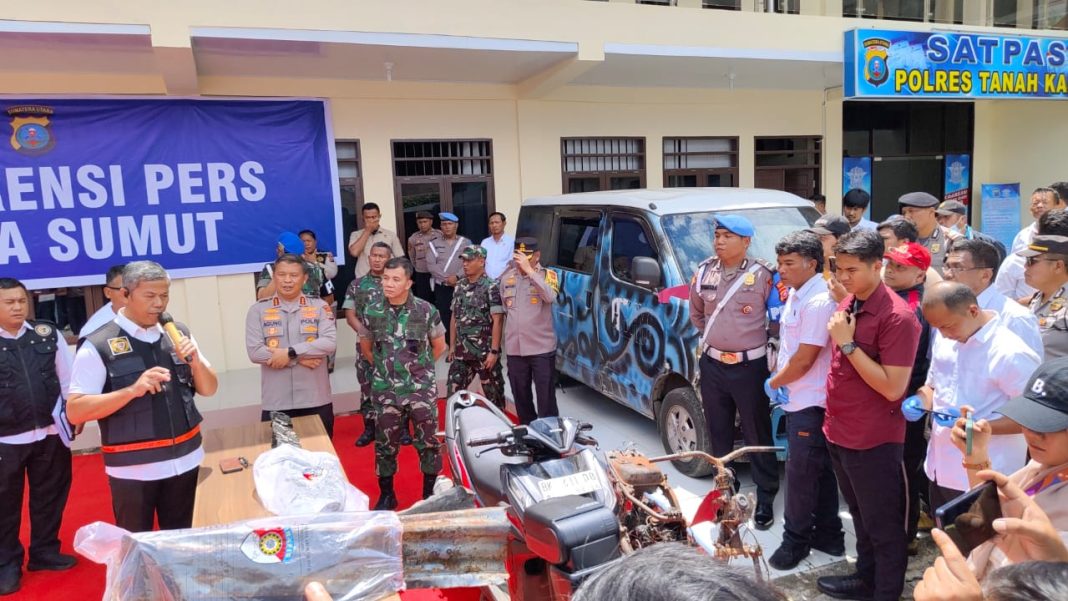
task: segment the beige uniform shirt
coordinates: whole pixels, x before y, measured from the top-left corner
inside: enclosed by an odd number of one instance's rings
[[[412,262],[416,272],[425,273],[429,273],[429,268],[427,260],[429,252],[429,244],[442,237],[442,233],[436,229],[432,229],[425,234],[418,230],[408,238],[408,255]]]
[[[387,229],[380,227],[377,232],[371,235],[359,256],[356,257],[355,278],[358,279],[370,272],[369,259],[370,250],[375,243],[380,242],[384,242],[390,245],[394,257],[401,257],[405,255],[404,249],[399,239],[395,233]],[[353,232],[350,236],[348,243],[349,247],[363,234],[364,228]]]
[[[434,240],[428,245],[427,265],[434,281],[438,284],[443,284],[448,276],[463,277],[462,264],[460,253],[467,247],[472,245],[470,240],[462,236],[457,236],[450,240],[446,240],[443,236]]]
[[[933,269],[941,276],[947,253],[952,242],[961,238],[961,234],[938,225],[929,238],[922,238],[918,239],[918,243],[927,248],[931,255],[931,269]]]
[[[700,333],[704,333],[707,321],[738,278],[744,278],[742,284],[727,301],[728,305],[719,313],[707,336],[702,341],[702,347],[709,346],[720,351],[737,352],[752,350],[765,346],[768,341],[767,324],[768,299],[770,294],[778,294],[787,289],[775,290],[774,273],[768,265],[761,263],[755,273],[750,272],[754,259],[746,258],[739,267],[724,270],[721,266],[718,258],[713,257],[700,264],[691,284],[689,300],[691,322]],[[782,293],[784,303],[786,294]]]
[[[1038,320],[1039,329],[1043,341],[1044,357],[1046,361],[1057,358],[1068,356],[1068,284],[1064,284],[1054,295],[1044,299],[1040,293],[1036,293],[1030,303],[1029,308]]]
[[[301,296],[294,301],[284,301],[276,295],[255,303],[248,312],[246,320],[246,348],[250,361],[261,365],[261,383],[262,407],[264,411],[307,408],[325,405],[332,401],[327,362],[325,358],[334,352],[336,347],[336,329],[333,313],[321,299]],[[286,367],[278,370],[265,365],[275,349],[287,349],[291,347],[298,353],[298,359],[291,359]],[[299,364],[301,358],[320,358],[324,359],[314,370]]]
[[[504,349],[506,355],[529,356],[545,354],[556,350],[557,342],[552,319],[553,308],[559,288],[557,274],[538,265],[530,278],[526,276],[514,266],[509,266],[501,276],[499,282],[502,302],[505,308]]]

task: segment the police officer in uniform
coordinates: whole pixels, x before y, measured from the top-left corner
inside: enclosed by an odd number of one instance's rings
[[[555,356],[557,343],[552,320],[552,311],[559,289],[557,274],[541,266],[538,240],[532,237],[523,237],[516,240],[512,262],[499,279],[502,300],[505,310],[504,346],[508,361],[508,378],[520,423],[527,424],[539,417],[559,416],[555,392]],[[532,383],[537,395],[536,411],[531,390]]]
[[[442,212],[439,216],[441,223],[442,236],[429,244],[427,261],[434,283],[434,301],[447,332],[451,323],[451,306],[455,288],[463,274],[460,252],[472,244],[470,240],[457,234],[458,218],[454,213]]]
[[[323,288],[324,278],[324,272],[316,260],[306,261],[308,268],[308,276],[304,285],[303,294],[310,298],[319,298]],[[276,251],[278,258],[284,254],[293,254],[299,257],[303,257],[305,250],[304,240],[291,232],[282,232],[277,241]],[[264,265],[258,277],[256,285],[257,300],[267,299],[275,294],[273,274],[274,263],[272,262]]]
[[[275,261],[273,271],[275,294],[250,306],[246,319],[246,348],[249,360],[261,366],[262,421],[269,421],[271,411],[281,412],[291,417],[318,415],[322,421],[328,436],[332,437],[334,417],[327,359],[336,349],[336,324],[330,307],[321,298],[310,298],[301,293],[310,271],[308,263],[295,254],[284,254]]]
[[[745,445],[772,445],[769,400],[762,385],[769,376],[767,353],[770,323],[776,330],[779,314],[788,292],[772,266],[762,259],[751,259],[746,256],[754,231],[752,224],[744,217],[733,215],[718,216],[714,234],[715,255],[700,264],[691,285],[689,300],[691,321],[700,333],[700,390],[714,455],[723,456],[733,449],[736,412],[740,417]],[[755,523],[759,529],[768,529],[774,521],[773,502],[779,486],[777,459],[773,453],[761,453],[750,456],[753,478],[758,490]]]
[[[434,483],[441,468],[440,444],[436,437],[438,421],[435,362],[446,350],[445,331],[437,310],[433,305],[411,294],[413,267],[406,258],[394,258],[387,261],[382,279],[383,297],[375,300],[365,307],[361,323],[360,340],[361,353],[373,366],[371,388],[377,404],[375,452],[380,494],[374,510],[393,510],[398,504],[393,485],[404,415],[409,415],[415,431],[414,442],[423,476],[423,498],[428,498],[433,492]]]
[[[27,477],[30,484],[30,524],[29,570],[65,570],[75,565],[75,557],[60,553],[59,530],[71,483],[71,454],[58,432],[55,415],[62,406],[62,395],[67,392],[73,358],[66,343],[51,323],[44,321],[28,321],[29,293],[20,281],[10,278],[0,278],[0,372],[4,385],[0,390],[0,484],[0,596],[19,591],[24,548],[19,539],[23,496]]]
[[[944,227],[939,224],[936,211],[939,204],[939,200],[927,192],[911,192],[900,197],[898,202],[901,207],[903,216],[917,227],[918,235],[917,242],[926,248],[931,253],[931,267],[937,272],[939,276],[943,276],[943,266],[952,241],[963,238],[961,234],[955,231]]]
[[[370,250],[369,259],[370,272],[349,285],[342,306],[346,321],[358,334],[360,330],[359,322],[362,318],[365,306],[383,297],[381,281],[386,262],[392,257],[392,250],[389,244],[377,241]],[[371,392],[371,363],[358,353],[356,365],[357,377],[361,393],[360,413],[364,423],[364,430],[354,444],[358,447],[368,446],[375,439],[375,418],[376,412]],[[410,444],[410,435],[407,442],[401,444]]]
[[[1043,342],[1045,360],[1068,356],[1068,236],[1044,235],[1035,235],[1029,247],[1016,253],[1026,259],[1025,278],[1026,283],[1037,291],[1030,300],[1029,307],[1038,320],[1039,328]]]
[[[500,361],[502,328],[504,311],[497,282],[490,278],[485,271],[487,250],[480,246],[470,246],[461,253],[464,276],[457,285],[453,299],[451,333],[449,352],[448,394],[468,387],[477,373],[486,398],[503,410],[505,406],[504,385]]]
[[[431,275],[427,260],[431,243],[441,238],[443,233],[433,227],[433,217],[431,213],[424,211],[420,211],[415,214],[418,230],[409,237],[407,243],[407,252],[413,264],[415,271],[413,287],[413,291],[416,296],[429,302],[434,303],[434,292],[431,286]]]
[[[217,375],[183,324],[177,322],[177,344],[158,321],[168,304],[170,279],[163,267],[149,260],[129,263],[123,273],[123,289],[127,304],[112,321],[89,335],[75,356],[67,411],[72,424],[81,424],[94,419],[99,421],[105,471],[109,478],[116,525],[132,532],[151,531],[156,519],[161,530],[191,527],[199,464],[203,458],[200,430],[201,416],[194,403],[194,394],[211,397],[218,388]]]

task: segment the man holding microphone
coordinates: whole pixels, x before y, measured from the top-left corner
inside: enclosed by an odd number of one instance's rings
[[[168,304],[170,279],[164,268],[152,261],[131,262],[123,272],[123,294],[128,302],[112,321],[89,335],[75,357],[68,401],[68,418],[75,425],[98,419],[102,438],[101,448],[110,485],[116,525],[132,532],[151,531],[156,518],[161,529],[178,529],[191,527],[198,470],[203,457],[200,432],[201,416],[194,403],[194,395],[212,396],[218,388],[217,376],[183,324],[174,324],[164,312]]]

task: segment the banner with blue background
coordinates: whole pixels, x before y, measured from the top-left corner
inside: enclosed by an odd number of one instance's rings
[[[1068,98],[1068,39],[959,33],[955,32],[922,32],[891,30],[857,29],[845,32],[845,63],[844,96],[848,98],[973,98]]]
[[[340,202],[333,140],[324,100],[90,99],[0,98],[0,118],[6,119],[10,138],[0,140],[0,275],[22,279],[33,289],[103,283],[103,275],[110,265],[144,259],[157,261],[176,277],[254,272],[275,257],[275,240],[281,231],[309,229],[317,232],[321,250],[337,251],[341,244]]]

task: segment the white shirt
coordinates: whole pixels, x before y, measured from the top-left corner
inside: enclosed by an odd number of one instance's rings
[[[182,474],[198,467],[204,458],[203,448],[199,445],[196,449],[179,458],[128,466],[105,466],[106,475],[121,479],[144,481],[160,480]],[[70,386],[70,393],[92,395],[101,393],[106,381],[106,369],[100,356],[93,344],[83,344],[76,354]],[[125,332],[138,340],[148,343],[155,343],[163,334],[163,329],[157,323],[147,329],[140,326],[124,316],[124,312],[121,308],[114,320]],[[210,363],[197,346],[201,362],[210,368]],[[196,341],[191,338],[195,346]]]
[[[57,332],[57,350],[55,356],[55,368],[60,384],[61,392],[56,401],[56,406],[61,405],[63,398],[68,395],[71,379],[71,369],[73,358],[69,347],[61,333]],[[55,424],[42,428],[35,428],[18,434],[6,436],[0,436],[0,443],[7,444],[29,444],[44,439],[47,435],[59,434]],[[0,337],[15,340],[21,337],[31,327],[28,322],[24,322],[17,335],[13,336],[6,330],[0,328]]]
[[[1037,291],[1025,283],[1025,259],[1011,252],[1006,258],[1000,267],[994,284],[998,291],[1013,300],[1031,296]]]
[[[860,231],[864,230],[871,231],[877,231],[878,224],[875,222],[862,217],[860,221],[854,226],[852,226],[851,231]]]
[[[798,290],[791,289],[783,310],[781,320],[781,341],[778,358],[777,370],[781,370],[802,344],[817,346],[822,348],[811,368],[800,378],[786,386],[789,392],[789,403],[783,406],[784,411],[793,412],[815,406],[826,407],[826,381],[831,361],[831,350],[827,325],[836,309],[836,304],[830,299],[824,279],[818,274],[811,278]]]
[[[505,232],[497,242],[491,235],[481,241],[481,246],[487,250],[486,268],[486,272],[489,277],[496,280],[502,275],[514,255],[514,238]]]
[[[83,339],[100,327],[114,320],[116,314],[110,301],[93,313],[78,334],[78,339]]]
[[[993,286],[989,286],[977,296],[979,307],[984,310],[991,310],[997,312],[1000,320],[1003,325],[1018,336],[1033,350],[1039,355],[1040,361],[1044,356],[1043,343],[1036,316],[1027,308],[996,290]]]
[[[1014,238],[1010,249],[1010,253],[1015,253],[1020,250],[1022,250],[1030,244],[1037,232],[1037,222],[1034,222],[1019,231]]]
[[[988,311],[993,318],[964,343],[952,341],[936,332],[932,346],[932,358],[926,384],[934,390],[933,409],[937,411],[969,405],[975,409],[975,419],[994,419],[999,408],[1011,398],[1022,393],[1027,381],[1040,363],[1039,355],[1015,334],[1003,325],[997,315]],[[963,454],[951,443],[950,429],[933,422],[924,469],[932,482],[947,488],[964,491],[969,489],[967,474],[961,463]],[[1026,442],[1022,434],[992,436],[988,448],[992,469],[1008,475],[1023,467],[1026,461]]]

